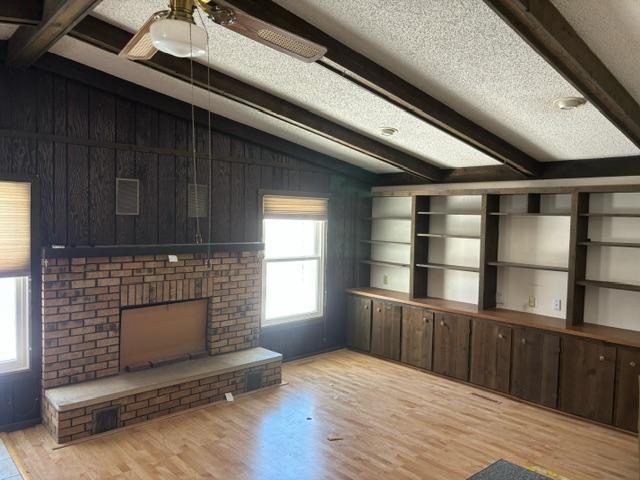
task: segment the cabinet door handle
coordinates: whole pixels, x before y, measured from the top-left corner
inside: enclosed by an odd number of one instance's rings
[[[601,355],[599,357],[599,361],[601,361],[601,362],[605,360],[605,356]]]
[[[504,337],[505,336],[501,333],[499,333],[498,336],[499,339],[503,339]]]
[[[522,337],[521,342],[524,346],[526,344],[526,340],[527,339],[523,338]]]
[[[368,305],[364,305],[364,309],[367,310],[368,309]]]
[[[628,364],[632,367],[636,367],[636,365],[637,365],[635,361],[632,361]]]
[[[427,323],[429,322],[429,319],[427,317],[423,317],[423,321]]]
[[[381,308],[377,308],[377,312],[381,312],[383,310]]]
[[[445,326],[445,324],[444,320],[441,320],[440,323],[441,326]]]

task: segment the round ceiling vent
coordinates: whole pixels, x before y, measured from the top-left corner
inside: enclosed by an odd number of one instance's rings
[[[387,136],[389,137],[395,135],[397,132],[398,134],[398,129],[393,127],[384,127],[382,128],[381,129],[381,133],[383,136]]]
[[[561,110],[572,110],[580,107],[586,104],[586,100],[581,97],[560,97],[554,101],[554,106]]]

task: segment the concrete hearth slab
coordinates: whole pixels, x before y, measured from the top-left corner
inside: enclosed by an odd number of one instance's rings
[[[122,397],[160,388],[253,367],[262,365],[283,359],[281,354],[259,347],[245,350],[173,364],[158,368],[135,372],[127,372],[116,376],[45,390],[45,397],[58,412],[62,412],[117,399]]]

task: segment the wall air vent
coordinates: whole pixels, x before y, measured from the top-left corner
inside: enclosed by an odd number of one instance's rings
[[[247,372],[245,380],[245,391],[247,392],[251,391],[256,390],[262,387],[263,379],[263,371],[257,371],[255,372]]]
[[[139,215],[139,180],[135,179],[121,178],[116,178],[116,215],[122,215],[126,216]]]
[[[97,410],[93,412],[93,434],[103,433],[120,427],[120,405],[116,405]]]
[[[208,186],[204,184],[188,184],[188,218],[207,218],[209,200],[208,195]]]

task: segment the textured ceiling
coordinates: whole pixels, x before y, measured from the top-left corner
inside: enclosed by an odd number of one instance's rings
[[[551,106],[554,98],[580,94],[480,0],[274,0],[279,4],[452,107],[461,113],[542,161],[552,160],[637,155],[640,151],[591,105],[569,112],[558,111]],[[599,23],[601,19],[613,15],[598,15],[597,10],[605,11],[618,3],[634,3],[637,11],[640,7],[638,0],[558,0],[571,5],[574,12],[584,10],[593,24],[591,28],[604,40],[618,36],[615,25],[606,26]],[[639,82],[637,54],[622,39],[619,46],[629,58],[618,60],[621,65],[627,64],[627,71],[635,70],[635,81]],[[624,25],[634,25],[638,36],[638,23],[627,17]],[[584,4],[599,4],[598,9],[589,11]]]
[[[640,102],[640,57],[638,53],[640,49],[640,0],[617,0],[613,1],[593,0],[552,0],[552,2],[590,48],[637,101]]]
[[[395,168],[374,158],[360,153],[334,142],[259,112],[254,109],[213,94],[211,98],[211,110],[220,115],[341,160],[361,167],[375,173],[391,173],[400,171]],[[129,61],[67,36],[55,44],[51,52],[116,76],[186,102],[192,102],[191,90],[188,84],[134,62]],[[194,103],[205,110],[210,106],[209,99],[205,90],[197,88],[195,90]]]
[[[6,40],[10,38],[17,29],[18,28],[16,25],[4,24],[0,24],[0,40]]]
[[[221,71],[306,108],[336,122],[423,159],[448,167],[494,165],[498,162],[375,95],[355,85],[349,81],[316,64],[305,64],[216,25],[206,19],[207,30],[210,34],[212,50],[210,64]],[[128,30],[133,31],[140,27],[153,12],[166,9],[166,0],[104,0],[94,11],[94,15]],[[400,132],[391,138],[380,136],[380,128],[388,126],[397,128]]]

